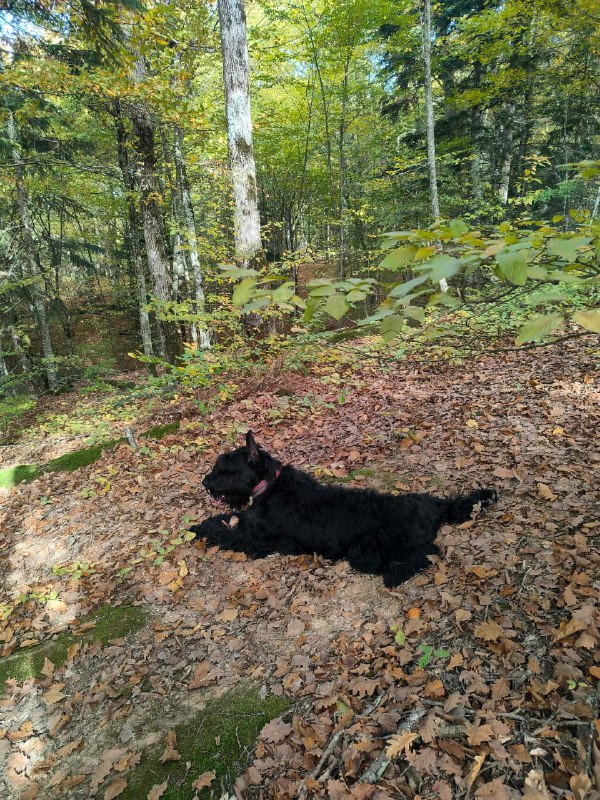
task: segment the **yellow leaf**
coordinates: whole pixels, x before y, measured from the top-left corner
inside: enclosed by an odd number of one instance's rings
[[[418,734],[411,732],[404,732],[404,733],[391,736],[386,751],[386,758],[390,759],[395,757],[404,752],[410,752],[412,743],[418,738]]]
[[[469,789],[470,789],[477,777],[486,758],[487,754],[483,753],[476,756],[472,767],[469,773],[467,781],[467,785]]]
[[[478,425],[477,421],[473,419],[469,419],[466,423],[466,426],[470,428],[476,428],[479,426]]]

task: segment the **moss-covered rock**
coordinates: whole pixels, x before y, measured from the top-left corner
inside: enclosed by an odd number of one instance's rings
[[[166,730],[160,744],[148,751],[134,771],[128,774],[128,786],[120,796],[121,800],[136,800],[147,797],[149,791],[154,785],[168,782],[168,786],[160,800],[188,800],[194,796],[193,783],[204,772],[214,772],[216,776],[211,788],[200,791],[197,795],[202,799],[211,797],[213,790],[233,781],[239,773],[246,755],[263,726],[269,721],[285,712],[289,706],[288,699],[271,695],[261,700],[259,687],[252,684],[241,684],[218,699],[211,701],[191,720],[174,728],[176,732],[176,750],[182,756],[180,760],[161,763],[160,758],[165,748]],[[218,790],[213,796],[222,796]],[[191,763],[191,768],[187,770],[187,762]]]
[[[0,488],[10,488],[24,481],[31,481],[41,473],[40,468],[34,465],[16,465],[0,471]]]
[[[104,645],[113,640],[127,636],[142,628],[146,622],[147,614],[142,606],[117,606],[103,605],[91,614],[78,620],[78,624],[95,623],[83,636],[76,636],[67,632],[62,632],[52,641],[25,649],[0,659],[0,695],[3,691],[5,683],[9,678],[22,682],[29,679],[41,677],[44,664],[46,658],[53,662],[56,668],[62,666],[67,659],[68,648],[72,643],[84,641],[89,642],[99,641]]]
[[[151,439],[160,440],[165,436],[178,430],[180,426],[178,422],[174,422],[159,426],[154,427],[143,433],[142,436]]]

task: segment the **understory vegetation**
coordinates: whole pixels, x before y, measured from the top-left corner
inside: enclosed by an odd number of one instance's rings
[[[598,592],[598,367],[600,318],[600,20],[597,0],[298,0],[187,0],[174,4],[152,0],[8,0],[0,7],[0,617],[0,795],[11,800],[168,800],[453,800],[596,800],[600,799]],[[195,542],[188,528],[214,512],[201,480],[220,452],[239,445],[249,428],[274,456],[331,483],[386,491],[458,495],[466,487],[495,487],[500,501],[484,514],[438,534],[442,558],[396,590],[323,558],[274,556],[254,561]]]

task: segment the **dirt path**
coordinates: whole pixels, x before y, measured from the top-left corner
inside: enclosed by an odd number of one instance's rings
[[[0,792],[10,798],[150,797],[138,781],[140,766],[154,776],[155,797],[191,798],[184,759],[165,761],[172,771],[163,776],[151,747],[166,748],[167,733],[181,725],[210,717],[211,702],[230,687],[248,686],[265,719],[284,713],[265,726],[236,784],[237,797],[328,798],[467,797],[491,798],[600,797],[592,782],[600,767],[596,760],[598,652],[598,394],[588,353],[577,347],[484,359],[465,367],[390,365],[335,356],[301,373],[277,375],[241,386],[236,399],[217,414],[201,416],[192,406],[180,407],[181,429],[137,456],[125,445],[104,453],[96,464],[69,474],[50,474],[3,494],[0,514],[2,582],[7,603],[25,595],[0,628],[4,656],[43,641],[51,644],[62,629],[74,634],[63,660],[36,679],[9,682],[0,705]],[[501,502],[475,521],[440,532],[444,558],[396,592],[385,591],[379,578],[357,575],[346,566],[304,557],[248,561],[183,540],[190,516],[211,513],[200,482],[208,464],[250,426],[269,451],[328,480],[349,480],[358,486],[451,493],[477,485],[498,487]],[[101,605],[141,608],[145,623],[112,640],[84,636],[95,624],[75,622]],[[221,778],[190,755],[190,765],[220,797]]]

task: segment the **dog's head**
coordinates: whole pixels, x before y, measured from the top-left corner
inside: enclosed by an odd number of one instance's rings
[[[271,480],[275,475],[279,463],[274,459],[268,453],[258,446],[250,430],[246,436],[246,445],[228,453],[223,454],[218,457],[212,470],[204,477],[203,484],[214,498],[234,508],[242,508],[250,499],[255,488],[264,480]]]

